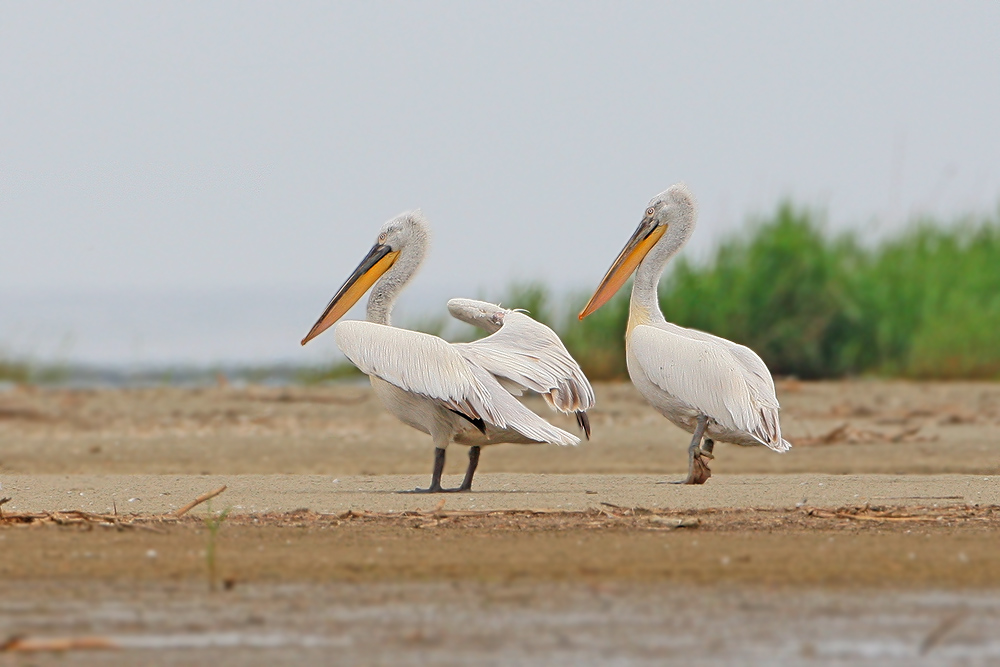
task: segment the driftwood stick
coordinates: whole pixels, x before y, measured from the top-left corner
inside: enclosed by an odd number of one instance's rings
[[[96,636],[35,638],[20,636],[14,636],[0,643],[0,652],[63,652],[75,650],[102,650],[119,648],[110,638]]]
[[[809,511],[808,515],[820,518],[831,519],[835,518],[862,521],[885,522],[913,522],[940,521],[945,517],[937,515],[895,516],[881,514],[877,515],[853,514],[838,511],[834,512],[813,509]]]
[[[198,505],[219,495],[227,489],[226,485],[219,487],[219,488],[201,495],[188,504],[177,510],[174,514],[175,518],[182,516]]]

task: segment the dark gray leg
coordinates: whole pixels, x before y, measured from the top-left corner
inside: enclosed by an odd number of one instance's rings
[[[401,493],[439,493],[445,491],[441,486],[441,479],[445,463],[446,454],[446,450],[442,448],[435,448],[435,452],[434,467],[430,487],[426,489],[415,489],[411,491],[406,491]]]
[[[701,455],[705,457],[710,459],[714,459],[714,441],[709,438],[705,438],[701,446]]]
[[[480,450],[480,446],[471,446],[469,452],[469,463],[463,483],[456,491],[470,491],[472,487],[472,481],[479,462]]]
[[[689,472],[686,479],[669,483],[684,484],[703,484],[710,478],[711,473],[703,457],[706,451],[712,459],[711,451],[714,447],[714,441],[706,440],[706,449],[702,450],[702,442],[707,426],[707,416],[701,415],[697,420],[691,443],[688,450],[689,456]]]

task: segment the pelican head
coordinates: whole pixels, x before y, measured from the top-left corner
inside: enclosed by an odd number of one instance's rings
[[[497,332],[503,326],[505,314],[512,311],[497,305],[477,300],[461,298],[453,298],[447,302],[448,311],[453,317],[459,320],[478,327],[490,334]]]
[[[381,228],[375,243],[354,271],[337,292],[301,343],[305,344],[333,325],[385,274],[403,257],[406,270],[397,275],[393,287],[395,292],[411,277],[422,260],[429,238],[429,225],[420,210],[403,213],[387,221]]]
[[[662,246],[672,253],[684,243],[693,231],[695,218],[694,214],[695,204],[693,196],[684,184],[676,184],[650,200],[637,228],[606,274],[593,295],[578,317],[581,320],[596,311],[609,300],[625,283],[651,251],[658,246],[661,239],[670,231],[670,238],[676,242]]]

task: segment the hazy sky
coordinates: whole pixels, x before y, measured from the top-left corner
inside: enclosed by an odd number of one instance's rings
[[[292,3],[211,2],[169,3],[0,3],[0,291],[10,294],[162,290],[284,289],[318,295],[310,321],[372,243],[379,224],[402,210],[421,206],[435,228],[434,248],[413,292],[447,296],[481,287],[498,291],[512,279],[542,278],[560,287],[593,287],[633,229],[649,197],[684,179],[701,202],[701,220],[692,251],[703,251],[785,196],[827,210],[832,225],[894,227],[914,212],[955,214],[996,210],[1000,191],[1000,2],[904,2],[634,3],[558,2]]]

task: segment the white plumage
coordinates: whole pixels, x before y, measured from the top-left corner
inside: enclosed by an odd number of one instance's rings
[[[436,336],[390,326],[391,309],[398,294],[419,267],[428,247],[429,230],[423,216],[418,211],[403,214],[384,224],[376,244],[331,301],[302,344],[329,328],[371,287],[366,322],[345,321],[336,326],[336,343],[349,360],[370,377],[374,391],[388,410],[405,423],[432,436],[435,447],[435,462],[431,485],[425,492],[470,490],[482,446],[503,443],[576,445],[580,438],[550,424],[518,402],[514,395],[526,389],[540,393],[553,409],[576,413],[577,421],[589,436],[589,423],[584,412],[594,405],[594,393],[585,376],[552,330],[524,314],[479,301],[460,299],[449,301],[449,309],[457,318],[488,330],[492,335],[472,343],[451,344]],[[470,446],[469,464],[464,482],[458,489],[443,489],[440,484],[447,446],[452,442]]]
[[[512,431],[533,442],[572,445],[578,444],[579,438],[551,425],[519,403],[499,382],[495,373],[486,366],[497,366],[488,347],[479,346],[473,350],[471,345],[451,344],[436,336],[363,321],[346,321],[336,325],[336,344],[350,361],[367,375],[376,377],[402,390],[436,402],[442,407],[482,421],[488,427],[480,446],[505,441],[500,431]],[[474,434],[468,432],[462,440],[476,439]],[[527,382],[539,386],[537,379],[526,378]]]
[[[645,396],[652,393],[642,379],[688,406],[689,416],[686,420],[683,409],[672,408],[669,415],[691,431],[699,413],[710,416],[708,434],[718,440],[745,445],[765,445],[777,451],[786,451],[791,445],[781,438],[778,416],[779,405],[774,395],[773,384],[761,360],[753,354],[754,365],[764,369],[767,381],[757,373],[746,369],[746,360],[741,360],[726,346],[692,336],[690,330],[683,333],[666,329],[656,325],[636,325],[628,342],[628,357],[630,374]]]
[[[772,377],[761,358],[747,347],[710,334],[668,323],[660,310],[657,297],[657,285],[669,259],[683,246],[693,233],[696,217],[695,201],[685,186],[675,185],[651,200],[637,230],[617,258],[581,315],[581,319],[599,308],[634,274],[626,341],[628,370],[633,383],[650,404],[672,422],[693,434],[689,455],[689,473],[685,483],[703,483],[711,476],[705,458],[713,458],[713,439],[743,445],[763,445],[781,453],[792,447],[780,434],[779,407]]]
[[[489,303],[467,299],[452,299],[448,304],[449,312],[457,318],[493,332],[490,336],[470,343],[456,345],[462,355],[494,375],[512,382],[518,387],[539,393],[551,407],[565,413],[586,411],[593,407],[595,400],[594,392],[578,363],[574,360],[555,332],[522,312],[505,309]]]

